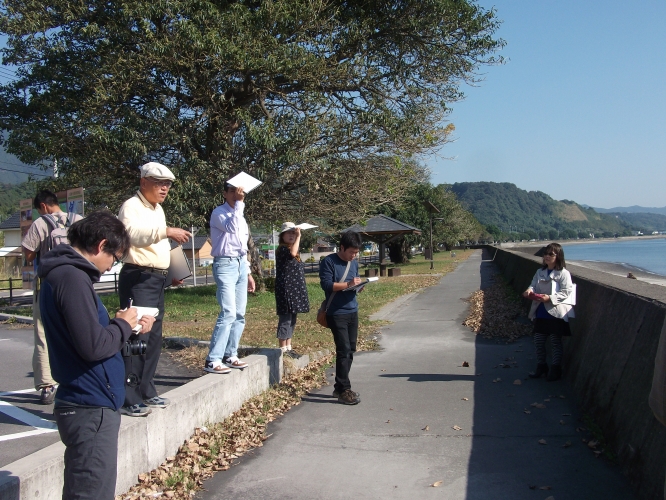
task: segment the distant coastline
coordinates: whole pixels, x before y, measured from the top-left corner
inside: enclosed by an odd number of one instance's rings
[[[661,286],[666,286],[666,277],[646,270],[636,266],[620,262],[609,262],[593,260],[574,260],[566,259],[568,264],[607,273],[617,276],[626,277],[630,273],[638,280]],[[634,236],[615,238],[602,238],[575,240],[552,240],[563,245],[594,244],[617,243],[625,241],[666,239],[665,235],[647,235],[643,236]],[[501,243],[501,248],[540,248],[548,244],[551,240],[542,240],[537,242]]]

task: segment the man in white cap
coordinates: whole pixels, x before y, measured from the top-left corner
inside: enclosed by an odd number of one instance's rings
[[[124,224],[130,236],[131,246],[119,276],[119,296],[121,308],[128,307],[131,301],[134,306],[159,308],[159,313],[149,334],[141,337],[147,342],[145,354],[134,355],[125,357],[126,393],[121,413],[132,416],[145,416],[151,412],[151,407],[164,408],[170,403],[168,399],[159,397],[154,384],[154,377],[162,346],[162,322],[164,314],[164,289],[170,263],[170,238],[179,243],[186,243],[192,235],[187,231],[179,228],[167,227],[164,213],[161,204],[167,196],[175,177],[167,167],[155,162],[149,162],[140,167],[141,175],[139,191],[121,206],[118,217]]]

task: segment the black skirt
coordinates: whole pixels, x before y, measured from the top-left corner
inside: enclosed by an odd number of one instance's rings
[[[570,324],[562,319],[554,318],[535,318],[534,324],[533,333],[537,333],[549,335],[566,336],[571,336]]]

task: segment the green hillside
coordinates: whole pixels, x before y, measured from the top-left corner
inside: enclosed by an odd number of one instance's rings
[[[454,183],[451,188],[465,207],[493,234],[503,233],[504,237],[515,239],[589,237],[590,233],[598,237],[627,236],[634,230],[642,229],[635,222],[624,217],[619,217],[629,214],[600,214],[592,208],[585,208],[572,201],[567,200],[557,201],[541,191],[525,191],[510,183],[478,182]]]

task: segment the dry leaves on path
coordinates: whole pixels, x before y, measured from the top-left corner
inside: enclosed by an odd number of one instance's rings
[[[500,276],[496,274],[496,282],[484,290],[479,290],[473,293],[467,300],[470,304],[469,313],[463,324],[468,327],[477,334],[481,334],[484,338],[496,338],[512,342],[525,335],[530,335],[532,328],[531,324],[523,324],[514,320],[524,314],[523,307],[516,294],[505,284]]]

